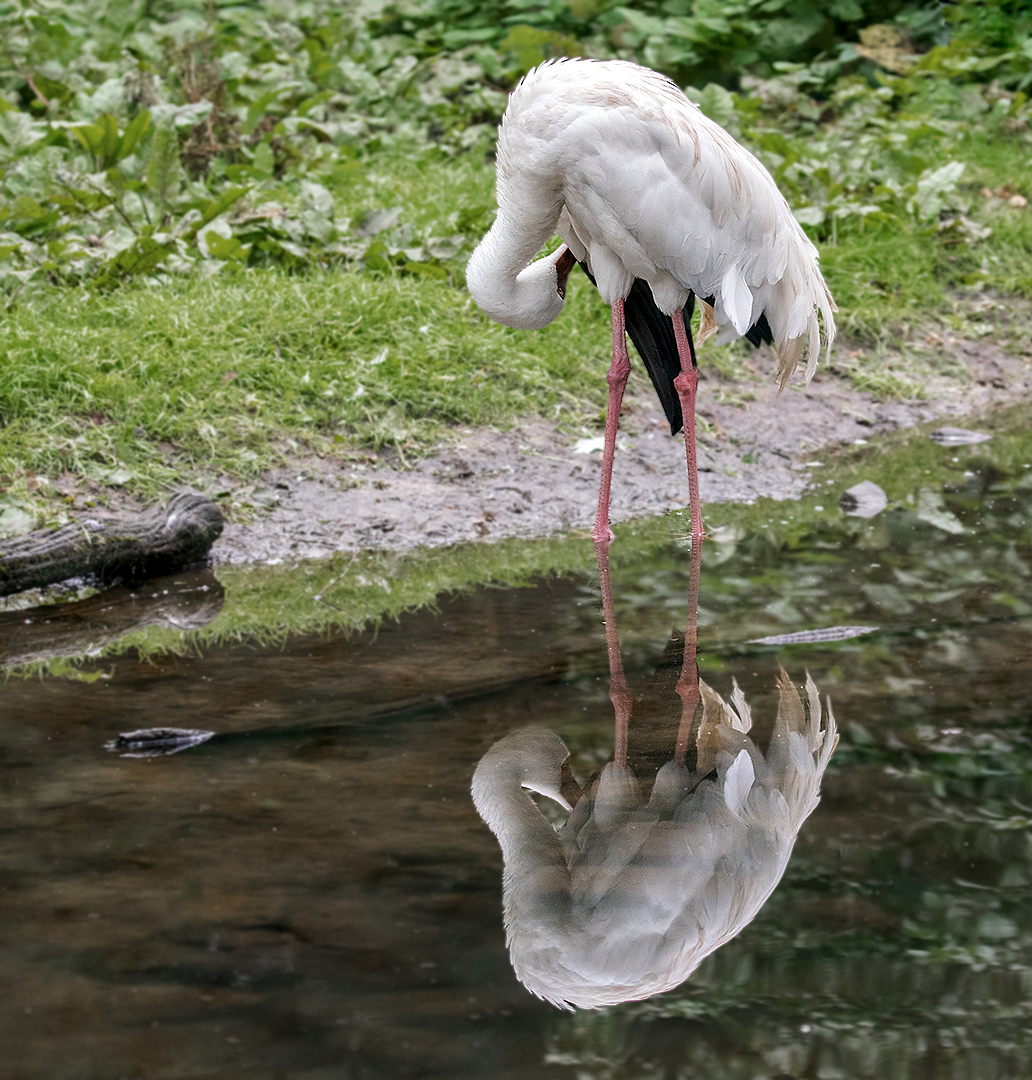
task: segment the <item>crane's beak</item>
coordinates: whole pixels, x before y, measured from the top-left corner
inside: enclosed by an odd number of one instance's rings
[[[557,291],[560,298],[565,299],[566,288],[569,274],[578,261],[567,246],[563,245],[558,251],[558,257],[555,263],[557,275]]]

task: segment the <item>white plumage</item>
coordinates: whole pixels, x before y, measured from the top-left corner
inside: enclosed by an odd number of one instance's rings
[[[818,268],[816,254],[766,169],[663,75],[630,63],[566,59],[547,63],[530,72],[512,93],[500,130],[497,151],[498,218],[469,261],[466,278],[473,298],[494,319],[517,328],[541,328],[562,311],[566,279],[574,258],[587,266],[603,299],[614,307],[614,371],[623,370],[623,304],[637,278],[648,283],[657,310],[676,321],[692,294],[704,301],[702,335],[722,327],[725,339],[746,333],[765,316],[778,356],[782,386],[805,357],[807,378],[813,374],[820,350],[822,320],[827,349],[834,337],[833,301]],[[685,417],[694,418],[694,356],[688,343],[679,349],[679,365],[687,380],[677,389]],[[558,232],[565,244],[549,257],[530,263],[546,241]],[[693,445],[688,448],[690,482],[696,486]],[[693,501],[693,533],[702,531]],[[687,422],[684,433],[694,441],[694,422]],[[608,535],[608,494],[606,490],[604,529]]]
[[[498,742],[479,763],[471,786],[475,805],[500,842],[504,858],[503,905],[510,956],[518,977],[533,993],[561,1007],[593,1008],[647,997],[680,985],[707,955],[736,935],[757,913],[783,874],[799,828],[817,804],[821,779],[838,738],[830,706],[824,722],[816,686],[807,678],[808,716],[798,690],[781,671],[779,715],[766,757],[751,742],[751,712],[736,684],[731,707],[702,682],[703,716],[698,730],[696,771],[670,761],[660,769],[647,803],[630,769],[611,762],[583,795],[558,833],[546,821],[526,791],[536,791],[564,804],[566,747],[558,736],[542,729],[525,729]]]

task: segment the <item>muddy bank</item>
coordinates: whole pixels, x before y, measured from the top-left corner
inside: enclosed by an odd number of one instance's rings
[[[215,563],[327,557],[335,552],[373,548],[403,550],[417,546],[544,535],[571,529],[591,530],[596,509],[601,453],[546,422],[534,419],[505,434],[490,429],[463,429],[450,446],[406,469],[391,455],[367,455],[363,460],[310,460],[266,475],[267,488],[257,493],[270,507],[252,524],[228,524],[212,552]],[[804,464],[817,448],[855,442],[926,421],[959,419],[1032,398],[1032,367],[991,344],[950,339],[942,344],[968,372],[969,379],[936,377],[927,384],[925,401],[879,402],[832,374],[820,372],[807,387],[791,388],[779,396],[769,378],[759,376],[751,383],[723,384],[715,371],[702,367],[698,409],[709,430],[699,432],[700,485],[703,503],[798,498],[812,479]],[[688,495],[682,438],[672,438],[655,398],[641,390],[629,394],[622,419],[614,479],[611,518],[613,523],[686,507]],[[771,371],[771,358],[759,355],[756,368]],[[744,405],[718,402],[722,389]]]

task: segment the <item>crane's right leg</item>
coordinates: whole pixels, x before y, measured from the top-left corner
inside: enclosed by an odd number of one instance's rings
[[[700,695],[697,656],[697,630],[703,537],[692,538],[691,547],[691,561],[688,594],[688,609],[682,670],[676,689],[682,700],[682,715],[675,747],[674,762],[680,766],[685,766],[688,746],[694,725],[694,718]]]
[[[609,507],[617,431],[622,400],[630,370],[630,364],[626,341],[624,303],[622,298],[612,303],[612,326],[613,348],[612,362],[607,377],[609,387],[602,469],[597,512],[593,535],[594,542],[608,544],[613,538],[609,525]]]

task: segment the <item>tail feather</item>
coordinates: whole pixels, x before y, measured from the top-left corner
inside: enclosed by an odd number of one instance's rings
[[[806,246],[792,251],[786,272],[776,284],[763,314],[768,317],[779,362],[778,377],[782,390],[805,357],[805,379],[809,381],[816,369],[823,341],[826,361],[836,334],[833,313],[837,308],[818,267],[815,253],[808,241]]]
[[[755,324],[746,332],[745,336],[753,346],[758,348],[762,344],[774,344],[773,333],[765,313],[761,313]]]
[[[683,416],[679,396],[673,384],[681,369],[671,318],[663,314],[656,305],[649,285],[643,279],[635,279],[631,291],[625,301],[625,313],[626,329],[648,372],[670,425],[671,435],[675,435],[683,428]],[[690,320],[694,310],[694,294],[690,293],[683,310],[684,320],[691,344]]]

